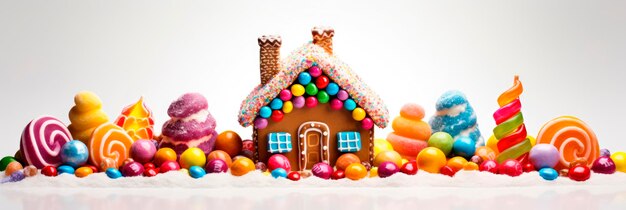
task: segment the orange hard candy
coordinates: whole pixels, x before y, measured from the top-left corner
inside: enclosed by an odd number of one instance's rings
[[[241,157],[239,158],[238,158],[233,162],[230,171],[231,169],[231,174],[235,176],[242,176],[250,172],[255,170],[255,165],[251,159],[245,157]]]
[[[346,167],[345,173],[345,177],[352,180],[359,180],[367,176],[368,171],[367,170],[364,165],[363,165],[359,163],[352,163]]]
[[[470,171],[475,171],[479,169],[479,168],[478,164],[477,164],[473,162],[467,162],[467,163],[463,168],[463,170]]]
[[[232,164],[232,160],[229,154],[223,151],[219,150],[214,150],[207,155],[207,162],[210,162],[211,160],[218,159],[223,160],[227,165],[229,168]]]
[[[454,171],[458,171],[464,168],[464,167],[468,162],[465,158],[458,156],[456,157],[454,157],[448,160],[446,165],[453,169]]]
[[[483,161],[490,160],[494,160],[496,157],[496,152],[494,151],[489,147],[485,146],[481,146],[481,147],[476,148],[474,156],[475,155],[481,157]]]
[[[420,140],[413,139],[402,136],[395,133],[391,133],[387,136],[387,140],[392,146],[394,151],[396,151],[404,158],[410,160],[414,160],[421,150],[428,147],[428,142]]]
[[[164,147],[165,148],[160,148],[155,154],[154,159],[155,165],[159,166],[165,162],[168,161],[177,161],[177,154],[173,149]]]
[[[217,136],[214,148],[214,150],[221,150],[227,153],[232,157],[238,156],[241,151],[243,146],[243,144],[241,137],[236,133],[237,132],[232,131],[224,131]]]
[[[414,120],[406,118],[400,116],[395,118],[392,123],[392,127],[394,132],[402,136],[414,139],[421,140],[428,140],[431,135],[431,130],[430,125],[423,121]]]
[[[361,161],[359,157],[351,153],[347,153],[342,155],[337,159],[335,166],[336,164],[337,169],[345,171],[345,170],[350,164],[355,163],[361,163]]]
[[[402,158],[400,154],[398,152],[394,151],[386,151],[379,153],[374,159],[373,163],[374,165],[372,166],[378,167],[381,163],[386,162],[392,162],[397,165],[396,166],[400,167],[403,165],[402,162]]]
[[[423,119],[425,115],[425,113],[424,108],[420,105],[413,103],[410,103],[406,104],[401,108],[400,115],[401,116],[408,119],[416,120],[418,121]]]

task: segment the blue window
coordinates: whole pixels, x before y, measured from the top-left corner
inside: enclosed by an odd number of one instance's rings
[[[291,133],[281,132],[277,132],[279,133],[272,133],[268,134],[268,152],[275,154],[278,153],[286,153],[291,151],[292,149]]]
[[[354,132],[350,131],[352,132],[341,132],[337,133],[338,146],[338,150],[341,152],[358,152],[361,148],[361,140],[360,133],[358,132]]]

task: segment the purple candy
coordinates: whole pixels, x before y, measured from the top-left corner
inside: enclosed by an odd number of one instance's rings
[[[166,136],[176,141],[186,141],[198,139],[207,136],[214,131],[216,126],[216,122],[212,115],[208,114],[207,118],[204,122],[200,122],[193,120],[189,121],[185,121],[180,119],[171,119],[166,122],[163,126],[162,132],[164,136]]]
[[[211,152],[213,150],[216,139],[216,138],[218,134],[216,131],[213,131],[210,138],[206,141],[203,142],[196,146],[200,149],[207,154]],[[169,142],[163,141],[162,140],[158,148],[171,148],[179,155],[189,148],[189,147],[186,143],[178,144],[175,145]]]
[[[254,120],[254,127],[257,129],[262,129],[266,128],[268,124],[268,120],[266,118],[258,117]]]
[[[206,164],[205,168],[207,173],[224,173],[228,171],[228,166],[226,162],[220,159],[213,159]]]
[[[122,175],[125,177],[129,177],[138,176],[142,175],[144,171],[144,167],[141,163],[137,162],[131,162],[122,166],[121,171]]]
[[[553,168],[558,162],[560,157],[557,148],[550,144],[537,144],[530,150],[529,155],[529,159],[530,163],[534,166],[537,171],[543,168]]]
[[[25,159],[29,165],[32,165],[40,169],[46,166],[52,166],[56,167],[62,163],[61,154],[61,150],[63,145],[73,139],[72,136],[67,127],[59,120],[50,116],[42,116],[32,120],[23,131],[21,139],[20,148]]]
[[[130,156],[136,161],[141,163],[144,164],[148,162],[152,161],[153,158],[156,152],[156,148],[154,144],[151,140],[147,140],[143,139],[144,140],[138,140],[134,142],[131,146]]]
[[[208,103],[205,97],[198,93],[186,93],[176,100],[171,103],[168,109],[168,116],[175,118],[185,118],[194,114],[202,110],[208,109]]]
[[[345,90],[340,90],[337,94],[337,98],[341,100],[342,101],[346,101],[344,100],[348,99],[349,95]]]
[[[305,98],[302,96],[298,96],[293,98],[292,99],[293,107],[296,108],[300,108],[304,107],[305,103]]]
[[[328,164],[323,162],[319,162],[319,163],[314,164],[311,170],[313,175],[320,178],[325,179],[330,179],[333,172],[333,168]]]
[[[601,149],[600,152],[600,157],[605,156],[610,156],[611,154],[609,150],[605,148],[603,149]]]
[[[386,162],[381,163],[378,168],[378,173],[379,177],[384,178],[388,177],[396,173],[400,170],[398,166],[394,163],[389,161],[384,161]]]
[[[596,173],[609,174],[613,174],[616,170],[616,166],[613,160],[608,156],[601,156],[593,162],[591,169],[592,171]]]

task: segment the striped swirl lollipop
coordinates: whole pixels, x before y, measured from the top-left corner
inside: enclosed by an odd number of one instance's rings
[[[580,159],[585,159],[590,167],[594,160],[599,157],[600,153],[597,137],[591,128],[581,120],[575,117],[569,116],[563,116],[552,120],[545,124],[541,129],[537,137],[537,143],[543,143],[552,144],[558,149],[560,156],[559,162],[555,167],[557,170],[569,168],[570,163]]]
[[[22,134],[21,138],[20,149],[27,163],[40,169],[46,166],[53,166],[55,167],[61,164],[61,149],[64,144],[72,140],[72,136],[66,126],[59,120],[54,117],[48,116],[41,116],[34,119],[27,125]]]
[[[93,165],[100,166],[105,158],[111,158],[117,163],[118,167],[122,165],[124,160],[128,159],[131,146],[134,141],[123,128],[111,123],[106,123],[97,127],[94,131],[87,145],[89,151],[90,161]]]
[[[498,141],[497,146],[499,153],[496,159],[497,162],[501,163],[509,159],[516,159],[522,162],[525,162],[528,153],[532,147],[531,141],[527,138],[527,132],[524,123],[524,119],[521,110],[521,104],[519,97],[523,91],[522,83],[519,81],[519,77],[516,75],[514,79],[514,85],[499,96],[498,101],[500,107],[493,115],[497,125],[493,131],[495,136]]]

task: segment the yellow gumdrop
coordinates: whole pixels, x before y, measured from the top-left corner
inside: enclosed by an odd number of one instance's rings
[[[283,103],[282,111],[286,114],[291,112],[293,109],[293,103],[291,101],[287,101]]]
[[[352,116],[354,120],[359,121],[363,120],[366,116],[366,111],[361,108],[355,108],[352,112]]]
[[[291,86],[291,92],[293,95],[294,96],[301,96],[305,93],[305,89],[302,85],[298,84],[295,84]]]
[[[94,129],[100,125],[109,121],[108,116],[101,110],[102,102],[96,94],[86,91],[82,91],[75,95],[74,99],[75,105],[71,109],[69,113],[69,118],[71,123],[68,128],[74,139],[79,140],[87,144]]]
[[[89,91],[82,91],[78,93],[77,93],[74,98],[75,106],[79,112],[84,112],[89,111],[95,109],[100,109],[102,106],[102,102],[98,96],[94,93]]]
[[[613,161],[614,162],[616,167],[616,171],[620,171],[621,172],[626,173],[626,153],[619,151],[621,152],[616,152],[611,155],[610,157]]]
[[[374,156],[378,155],[380,152],[387,151],[393,151],[393,147],[392,146],[387,140],[380,138],[378,138],[374,140]]]
[[[491,135],[487,141],[486,144],[486,146],[492,149],[496,154],[496,155],[500,153],[499,152],[497,145],[498,141],[495,136],[496,135]]]

